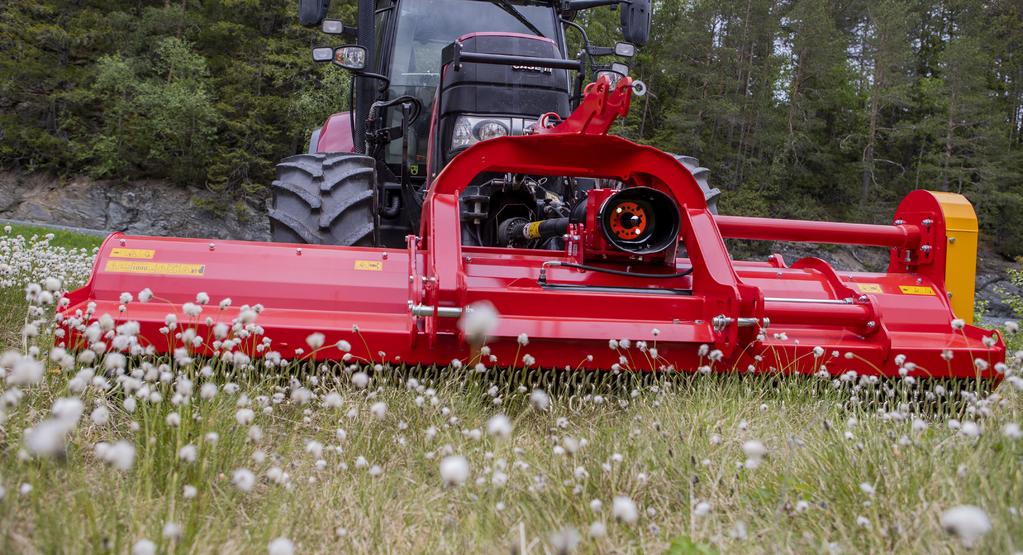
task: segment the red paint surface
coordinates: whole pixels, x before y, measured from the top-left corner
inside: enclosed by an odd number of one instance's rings
[[[316,150],[317,153],[327,153],[342,152],[346,153],[355,152],[352,127],[349,112],[342,112],[331,115],[324,123],[322,127]]]

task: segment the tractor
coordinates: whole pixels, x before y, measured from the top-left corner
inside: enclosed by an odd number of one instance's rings
[[[607,58],[628,59],[648,41],[651,0],[359,0],[357,27],[325,18],[330,0],[301,0],[299,7],[299,21],[329,34],[353,38],[358,44],[313,49],[313,60],[342,67],[352,72],[348,111],[334,114],[311,134],[307,153],[290,157],[279,163],[269,214],[274,242],[361,246],[404,247],[406,236],[418,231],[424,196],[435,176],[458,154],[475,143],[497,137],[531,134],[540,115],[551,113],[562,119],[578,106],[585,82],[604,74],[614,83],[629,72],[625,63],[597,63]],[[510,173],[480,176],[462,197],[463,241],[469,245],[561,249],[563,226],[554,226],[541,238],[528,240],[511,233],[528,221],[568,218],[598,181],[567,176],[543,177]],[[591,45],[583,27],[573,22],[578,11],[601,6],[618,8],[623,41],[610,48]],[[697,178],[713,210],[718,192],[707,184],[708,171],[690,157],[676,156]],[[565,33],[570,30],[578,33],[583,46],[576,56],[569,55]],[[638,81],[633,84],[634,94],[643,94],[646,87]]]

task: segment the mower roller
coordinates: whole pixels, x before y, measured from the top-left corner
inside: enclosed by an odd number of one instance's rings
[[[570,117],[541,116],[529,135],[496,137],[474,144],[451,159],[431,182],[424,198],[419,232],[408,236],[404,249],[110,235],[101,246],[89,284],[68,294],[58,316],[68,333],[63,340],[70,348],[83,348],[86,327],[103,314],[138,323],[148,351],[222,357],[228,348],[254,358],[277,352],[284,359],[347,360],[370,363],[447,365],[456,360],[472,365],[596,370],[815,373],[964,378],[997,377],[1006,349],[999,335],[971,325],[977,237],[976,219],[971,205],[960,195],[917,190],[903,199],[890,226],[713,215],[708,208],[705,193],[691,171],[674,156],[607,133],[613,122],[627,114],[633,89],[630,78],[592,82]],[[568,217],[504,222],[501,233],[526,240],[557,235],[559,249],[466,245],[460,196],[481,175],[573,176],[596,183]],[[862,245],[887,248],[891,259],[886,273],[840,272],[819,258],[804,258],[789,264],[778,253],[761,262],[732,260],[725,238]],[[485,301],[500,314],[483,347],[467,341],[458,322]],[[150,288],[154,295],[149,302],[121,303],[121,294]],[[314,350],[306,342],[312,334],[323,334],[323,347]],[[197,312],[196,297],[204,291],[213,301]]]

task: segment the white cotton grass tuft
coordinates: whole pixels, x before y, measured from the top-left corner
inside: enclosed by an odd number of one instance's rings
[[[69,430],[67,426],[58,420],[46,420],[29,429],[25,434],[24,439],[25,447],[29,453],[36,456],[55,457],[64,453],[66,435]]]
[[[493,334],[499,323],[500,317],[494,305],[488,301],[480,301],[470,305],[460,318],[458,324],[459,328],[469,343],[477,345],[485,343],[486,339]]]
[[[363,372],[357,372],[352,375],[351,379],[353,384],[359,389],[365,389],[369,386],[370,379],[367,373]]]
[[[991,522],[986,512],[977,506],[969,505],[960,505],[949,509],[942,513],[940,520],[940,524],[945,531],[959,539],[964,548],[972,549],[984,535],[991,531],[992,527]]]
[[[247,493],[253,489],[256,483],[256,478],[253,472],[244,468],[234,470],[232,477],[232,483],[240,490]]]
[[[242,408],[237,411],[236,412],[235,416],[237,423],[241,425],[246,426],[252,423],[255,417],[255,413],[252,409],[246,408]]]
[[[162,530],[162,534],[164,538],[175,540],[180,538],[183,534],[183,528],[180,524],[173,522],[166,522]]]
[[[581,539],[578,530],[570,526],[566,526],[557,531],[550,534],[549,540],[554,553],[560,555],[566,555],[572,553],[576,550]]]
[[[289,539],[285,537],[277,537],[268,544],[268,555],[294,555],[295,551],[294,543]]]
[[[141,539],[132,546],[131,555],[155,555],[157,550],[156,545],[154,542],[148,539]]]
[[[712,507],[710,503],[705,501],[701,501],[695,506],[693,510],[693,515],[697,517],[701,517],[705,516],[711,512]]]
[[[1018,424],[1010,422],[1004,425],[1003,430],[1003,434],[1006,438],[1015,440],[1023,437],[1023,432]]]
[[[612,515],[617,520],[627,524],[632,524],[638,521],[639,517],[639,511],[634,501],[629,496],[617,496],[613,498],[612,511]]]
[[[746,457],[745,467],[751,469],[755,469],[761,464],[762,460],[767,453],[767,449],[762,442],[755,440],[750,440],[743,443],[742,449]]]
[[[125,472],[129,471],[133,467],[135,458],[135,444],[122,440],[110,445],[103,443],[97,444],[96,451],[100,458],[118,470]]]
[[[445,486],[452,487],[460,486],[467,481],[470,475],[470,469],[468,461],[464,456],[458,455],[450,455],[441,460],[440,467],[440,476]]]
[[[500,438],[506,438],[512,435],[513,427],[512,423],[509,417],[503,414],[497,414],[490,418],[487,425],[487,430],[490,435]]]
[[[325,338],[324,334],[316,332],[309,335],[306,339],[306,343],[311,349],[315,350],[319,349],[324,346]]]
[[[534,389],[530,394],[529,399],[529,403],[535,410],[542,411],[546,411],[550,404],[550,399],[547,393],[541,389]]]

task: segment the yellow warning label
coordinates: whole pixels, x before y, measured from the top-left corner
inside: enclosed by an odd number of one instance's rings
[[[882,289],[880,285],[875,283],[857,283],[857,288],[863,293],[882,293]]]
[[[525,238],[531,240],[540,238],[540,227],[542,222],[532,222],[527,224],[524,230],[523,234]]]
[[[205,265],[201,264],[173,263],[163,263],[117,260],[110,260],[106,262],[105,271],[116,273],[154,274],[188,276],[202,276],[205,271]]]
[[[354,270],[371,271],[382,271],[382,262],[380,261],[356,260],[354,264]]]
[[[898,287],[903,294],[912,295],[935,295],[934,290],[929,286],[912,286],[902,285]]]
[[[146,249],[113,248],[109,256],[117,258],[142,259],[153,259],[156,250]]]

